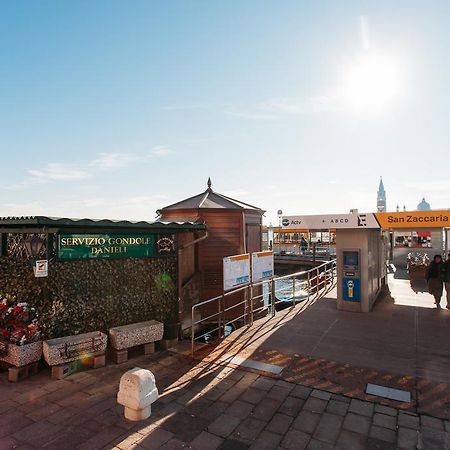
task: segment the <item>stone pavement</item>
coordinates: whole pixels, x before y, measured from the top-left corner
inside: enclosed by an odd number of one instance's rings
[[[179,354],[168,352],[160,352],[154,355],[138,357],[124,364],[79,373],[60,381],[51,380],[47,370],[19,383],[7,383],[5,373],[0,374],[0,449],[116,449],[171,449],[190,448],[199,450],[208,449],[327,449],[450,449],[450,422],[432,417],[403,411],[371,402],[359,400],[233,367],[212,362],[198,362]],[[161,398],[152,406],[153,412],[150,418],[141,422],[129,422],[124,419],[122,407],[116,404],[116,395],[121,374],[136,365],[154,371]]]

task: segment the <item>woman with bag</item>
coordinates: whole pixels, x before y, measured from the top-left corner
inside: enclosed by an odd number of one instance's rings
[[[427,269],[426,275],[426,279],[428,284],[428,289],[429,293],[433,295],[435,299],[436,307],[440,309],[440,303],[443,292],[443,269],[444,269],[441,255],[436,254]]]

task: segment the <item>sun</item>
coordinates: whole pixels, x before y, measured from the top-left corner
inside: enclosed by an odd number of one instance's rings
[[[394,60],[385,56],[375,55],[366,55],[358,61],[348,66],[343,75],[343,96],[346,104],[353,109],[361,111],[383,110],[390,106],[398,95],[400,91],[400,72]]]

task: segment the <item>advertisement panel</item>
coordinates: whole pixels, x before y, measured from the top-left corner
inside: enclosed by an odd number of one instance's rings
[[[254,283],[270,278],[274,275],[274,255],[272,251],[265,251],[263,252],[256,252],[252,253],[252,282]]]
[[[283,216],[282,221],[282,230],[299,229],[318,230],[341,229],[362,229],[367,228],[376,229],[381,228],[373,213],[351,213],[349,214],[319,215],[295,216]]]
[[[225,292],[234,288],[248,284],[250,281],[250,254],[243,254],[223,258],[223,288]]]

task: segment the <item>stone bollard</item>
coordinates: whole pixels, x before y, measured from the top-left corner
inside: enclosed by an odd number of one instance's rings
[[[158,399],[158,392],[155,381],[155,378],[152,372],[146,369],[138,368],[133,368],[125,373],[121,378],[117,398],[118,403],[124,406],[124,415],[128,420],[135,421],[146,419],[151,416],[151,404]]]

